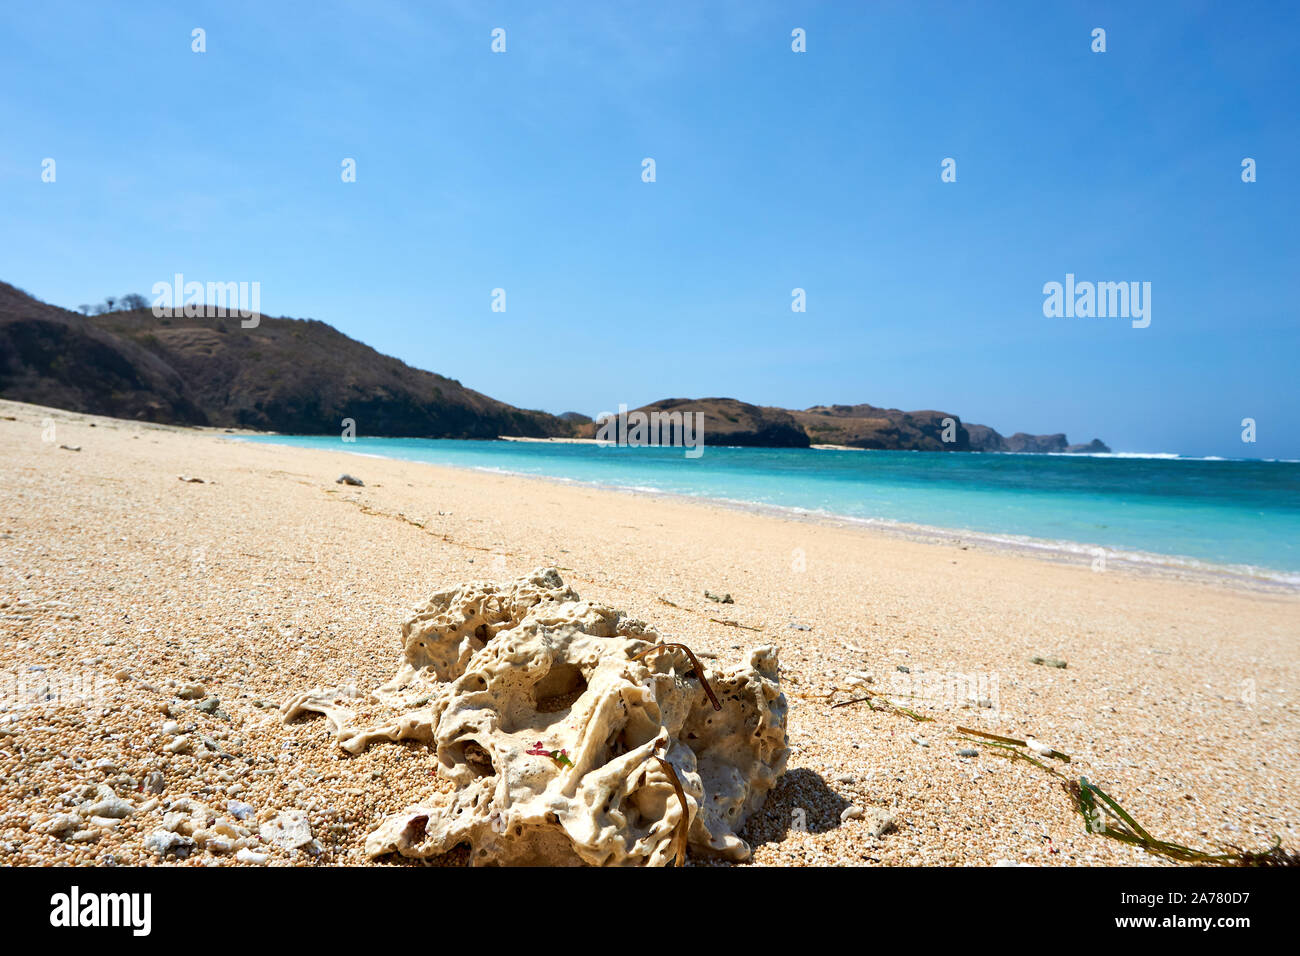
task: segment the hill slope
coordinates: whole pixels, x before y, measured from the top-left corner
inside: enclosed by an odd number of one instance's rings
[[[784,409],[757,406],[729,398],[707,398],[703,399],[667,399],[652,403],[635,410],[647,413],[666,412],[689,414],[702,413],[704,417],[703,436],[705,443],[716,446],[809,447],[809,438],[792,414]],[[594,438],[599,427],[596,422],[579,426],[576,433],[581,437]]]
[[[861,404],[852,406],[844,405],[818,406],[791,413],[807,432],[814,443],[837,444],[870,449],[896,449],[942,451],[965,451],[971,448],[969,435],[959,418],[943,412],[928,410],[908,412]],[[952,442],[943,442],[946,418],[954,421]]]
[[[99,328],[80,315],[38,301],[10,285],[0,282],[0,396],[8,399],[109,416],[190,425],[210,424],[205,411],[193,400],[180,373],[157,355]]]
[[[410,367],[317,321],[263,317],[256,328],[242,328],[238,318],[155,317],[148,309],[86,317],[40,302],[0,282],[0,396],[86,412],[180,424],[235,426],[307,434],[339,433],[343,418],[355,419],[358,435],[405,437],[492,438],[502,434],[529,437],[570,435],[573,426],[544,412],[521,410],[465,387],[453,379]]]
[[[1065,434],[1033,435],[1019,432],[1007,438],[985,425],[964,425],[958,416],[935,410],[903,411],[864,404],[816,406],[801,410],[753,405],[728,398],[666,399],[643,406],[637,411],[703,412],[704,416],[704,442],[714,446],[737,445],[772,447],[807,447],[810,443],[882,450],[1025,452],[1109,452],[1109,448],[1095,438],[1089,445],[1068,445]],[[594,437],[598,425],[589,424],[578,427],[580,437]],[[944,441],[947,420],[952,419],[951,441]]]

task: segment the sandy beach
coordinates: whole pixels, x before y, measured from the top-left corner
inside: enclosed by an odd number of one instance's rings
[[[1055,768],[1103,787],[1155,836],[1196,848],[1298,846],[1300,596],[1053,561],[685,501],[351,455],[235,442],[220,432],[149,426],[0,401],[0,668],[6,681],[0,723],[0,864],[157,862],[146,841],[170,813],[237,807],[247,831],[289,809],[305,810],[315,845],[310,852],[264,847],[242,855],[247,864],[364,864],[363,842],[376,821],[435,789],[432,754],[417,744],[380,744],[355,757],[341,751],[319,718],[283,725],[277,707],[293,693],[321,684],[371,689],[391,677],[400,653],[399,624],[416,602],[458,581],[510,578],[551,565],[584,597],[627,610],[672,639],[728,663],[759,643],[778,646],[791,752],[787,773],[742,833],[754,848],[752,865],[1162,864],[1168,861],[1089,832],[1060,780],[1039,768],[960,739],[957,726],[1043,742],[1073,758]],[[134,812],[58,831],[70,790],[131,787]],[[220,842],[190,854],[183,865],[240,865]],[[871,691],[930,720],[854,701],[853,677]],[[335,484],[343,471],[363,479],[364,488]],[[704,590],[733,596],[727,605],[706,599]]]

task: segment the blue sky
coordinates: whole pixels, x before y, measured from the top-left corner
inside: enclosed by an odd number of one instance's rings
[[[671,396],[721,395],[792,408],[834,402],[943,409],[1003,431],[1066,431],[1074,442],[1101,436],[1118,450],[1299,458],[1297,282],[1300,278],[1300,6],[1281,3],[673,3],[223,3],[9,4],[0,9],[0,278],[69,308],[171,279],[260,282],[263,312],[320,319],[385,352],[521,406],[590,413]],[[1126,319],[1044,318],[1042,286],[1069,273],[1081,280],[1151,282],[1152,325],[1134,330]],[[1257,419],[1258,444],[1240,442],[1242,418]],[[490,52],[492,28],[506,29],[507,53]],[[807,313],[790,311],[792,288],[807,290]],[[1257,160],[1258,182],[1241,182],[1242,158]],[[343,158],[356,158],[357,183],[340,181]],[[793,28],[807,30],[807,53],[790,51]],[[940,182],[943,158],[957,160],[957,182]],[[57,160],[57,182],[41,183],[43,158]],[[642,158],[655,158],[657,182],[641,182]],[[191,52],[193,28],[206,30],[207,53]],[[491,311],[491,290],[506,289],[507,312]],[[1106,29],[1106,53],[1091,52],[1093,28]]]

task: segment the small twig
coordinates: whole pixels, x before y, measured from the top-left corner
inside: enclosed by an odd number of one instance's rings
[[[685,793],[675,769],[666,759],[655,753],[654,757],[667,774],[679,800],[681,807],[681,815],[674,832],[674,865],[680,868],[685,864],[689,832],[689,807]]]
[[[752,631],[761,632],[762,628],[745,625],[733,620],[725,620],[713,618],[709,618],[710,621],[725,626],[740,628]]]
[[[300,563],[318,563],[313,559],[294,558],[278,557],[241,551],[237,553],[242,556],[252,557],[272,561],[290,561]]]
[[[696,675],[707,695],[715,711],[721,711],[722,707],[706,679],[704,675],[704,670],[693,652],[686,645],[678,643],[661,643],[645,649],[632,656],[632,660],[637,660],[650,653],[659,649],[671,647],[683,650],[691,661]]]

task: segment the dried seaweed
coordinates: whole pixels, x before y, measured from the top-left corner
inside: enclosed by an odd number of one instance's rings
[[[1281,847],[1281,838],[1275,836],[1275,844],[1266,851],[1249,851],[1233,846],[1226,847],[1228,852],[1216,853],[1195,849],[1153,837],[1116,801],[1084,777],[1075,780],[1018,748],[1027,745],[1025,741],[958,726],[957,731],[981,739],[963,738],[970,742],[979,744],[1011,759],[1026,761],[1060,779],[1063,787],[1073,798],[1089,832],[1105,836],[1180,862],[1227,866],[1300,866],[1300,854]],[[1070,757],[1053,750],[1052,755],[1068,762]]]
[[[1078,781],[1067,781],[1064,788],[1072,795],[1089,831],[1140,847],[1149,852],[1182,862],[1227,866],[1300,866],[1300,854],[1281,847],[1281,838],[1275,835],[1275,844],[1266,851],[1250,851],[1231,846],[1223,853],[1211,853],[1153,837],[1116,801],[1082,776]]]
[[[1029,747],[1028,741],[1003,736],[965,727],[958,726],[956,731],[983,738],[1006,745],[1012,745],[1022,747]],[[1069,763],[1071,758],[1062,752],[1052,749],[1045,755]]]
[[[859,703],[866,703],[869,709],[906,716],[917,722],[932,722],[933,718],[927,717],[894,703],[882,695],[869,692],[860,687],[846,688],[837,686],[827,693],[821,694],[793,694],[787,695],[800,699],[830,702],[838,692],[853,693],[861,693],[865,696],[839,702],[831,705],[831,710]],[[785,679],[794,684],[799,683],[792,676]],[[895,694],[894,696],[912,696]],[[882,706],[877,707],[876,703]]]
[[[831,710],[859,703],[866,703],[871,710],[877,710],[876,701],[884,711],[906,716],[917,722],[932,722],[933,718],[921,715],[910,709],[894,703],[882,695],[871,693],[856,687],[855,691],[865,695],[831,705]],[[828,700],[836,691],[832,691],[827,697]]]
[[[1014,761],[1018,760],[1027,762],[1063,780],[1069,780],[1055,768],[1018,749],[1010,744],[1006,744],[992,741],[975,739],[967,737],[960,739],[992,749],[996,753]]]

